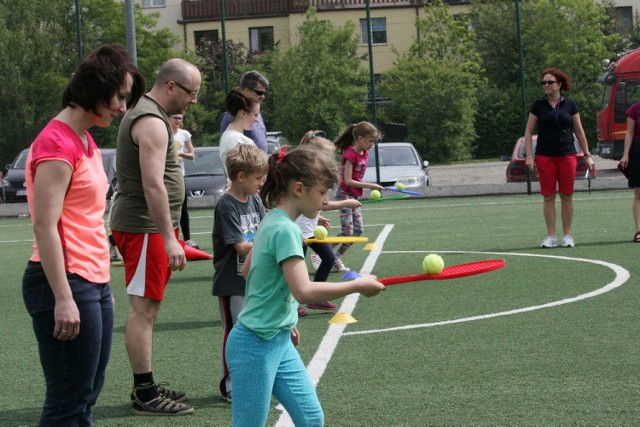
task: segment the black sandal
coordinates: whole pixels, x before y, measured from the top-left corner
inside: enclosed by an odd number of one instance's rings
[[[640,243],[640,231],[639,231],[635,233],[633,238],[632,241],[636,243]]]

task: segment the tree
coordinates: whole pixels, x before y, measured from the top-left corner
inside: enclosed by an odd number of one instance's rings
[[[362,119],[366,113],[365,105],[367,89],[367,76],[361,60],[356,51],[359,44],[355,24],[349,21],[343,28],[338,28],[328,21],[320,21],[314,8],[308,10],[304,23],[298,28],[300,36],[298,43],[286,49],[277,49],[261,60],[262,67],[270,81],[270,96],[272,104],[265,111],[265,118],[268,128],[282,131],[290,140],[295,141],[309,130],[318,129],[325,131],[328,137],[333,139],[352,121]]]
[[[0,53],[3,59],[0,63],[0,109],[4,112],[0,119],[0,126],[3,130],[0,140],[0,164],[4,165],[12,160],[17,153],[30,144],[44,126],[60,109],[62,91],[79,60],[76,45],[76,16],[73,2],[65,1],[33,0],[20,2],[0,0]],[[82,36],[85,54],[100,44],[111,43],[126,44],[123,2],[115,0],[82,0]],[[166,30],[155,30],[155,17],[144,15],[138,5],[135,10],[137,39],[138,63],[148,82],[153,83],[153,75],[161,63],[175,55],[171,48],[177,39]],[[115,142],[116,125],[106,129],[92,128],[91,133],[100,145],[112,146]]]
[[[465,17],[454,18],[442,0],[437,0],[425,7],[425,16],[416,20],[419,36],[412,45],[409,52],[397,59],[394,69],[384,74],[380,86],[380,95],[392,101],[384,107],[384,112],[390,119],[407,125],[408,138],[428,160],[438,163],[469,159],[476,136],[473,124],[478,91],[484,84],[480,75],[481,69],[478,55],[475,48],[474,35]]]
[[[603,59],[611,57],[615,47],[620,45],[619,35],[611,30],[612,25],[604,7],[591,0],[533,0],[521,3],[521,27],[525,66],[524,75],[526,89],[527,111],[533,101],[543,95],[539,84],[541,70],[552,66],[562,70],[570,76],[573,82],[573,90],[570,95],[578,104],[587,137],[592,144],[596,142],[596,116],[602,95],[602,88],[598,82]],[[512,1],[498,0],[474,1],[472,12],[477,19],[474,25],[478,35],[478,45],[490,90],[482,93],[488,96],[479,102],[485,107],[479,110],[477,120],[477,130],[480,137],[478,145],[488,147],[494,143],[508,151],[503,154],[510,154],[510,150],[518,137],[523,135],[525,118],[521,115],[520,78],[516,28],[511,20],[505,20],[504,16],[516,16]],[[484,129],[480,127],[503,123],[500,128]]]

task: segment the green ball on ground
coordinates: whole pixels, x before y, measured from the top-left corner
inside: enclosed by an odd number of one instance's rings
[[[381,196],[381,192],[378,190],[372,190],[370,194],[370,198],[374,200],[379,199]]]
[[[321,240],[325,239],[328,235],[328,230],[323,226],[318,226],[314,229],[313,233],[315,238],[319,240]]]
[[[396,182],[395,184],[395,188],[398,190],[404,190],[405,188],[405,184],[401,182]]]
[[[434,275],[440,274],[444,268],[444,261],[441,256],[434,254],[429,254],[423,259],[422,266],[424,273]]]

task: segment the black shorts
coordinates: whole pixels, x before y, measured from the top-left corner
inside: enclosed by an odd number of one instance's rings
[[[629,176],[628,179],[628,188],[640,188],[640,141],[633,141],[631,146],[629,155],[628,172]]]

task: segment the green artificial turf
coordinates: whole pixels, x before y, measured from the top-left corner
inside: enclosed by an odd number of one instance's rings
[[[364,244],[355,244],[343,258],[346,265],[359,272],[367,264],[378,278],[420,273],[422,259],[429,253],[439,253],[448,265],[493,258],[505,259],[506,268],[474,277],[394,285],[375,298],[359,297],[352,315],[359,321],[346,327],[321,376],[317,388],[328,426],[408,426],[451,425],[480,426],[640,425],[639,338],[638,282],[640,246],[630,242],[635,231],[631,213],[632,193],[628,191],[576,193],[573,233],[577,247],[545,250],[538,248],[545,234],[540,195],[387,201],[364,205],[365,234],[373,243],[385,227],[393,227],[378,251],[363,251]],[[154,374],[156,379],[189,393],[196,413],[178,419],[130,415],[129,390],[132,380],[124,343],[124,328],[128,306],[121,267],[112,268],[112,285],[117,304],[113,347],[106,384],[93,413],[96,426],[230,426],[231,407],[219,399],[221,332],[217,301],[211,294],[213,268],[210,261],[196,261],[172,277],[157,323],[154,338]],[[0,330],[0,426],[36,425],[44,394],[44,382],[37,355],[36,342],[21,298],[21,275],[30,251],[31,230],[28,218],[0,219],[0,267],[3,276],[0,286],[0,311],[4,325]],[[312,360],[328,329],[332,313],[312,311],[298,323],[303,337],[299,350],[306,363]],[[191,210],[192,237],[206,252],[211,252],[212,210]],[[631,277],[620,286],[599,295],[564,304],[554,304],[599,290],[627,271]],[[334,227],[328,231],[334,235],[339,227],[337,212],[329,212]],[[268,424],[274,426],[280,415],[274,403]],[[341,281],[339,273],[333,273],[330,280]],[[524,311],[547,304],[551,307]]]

